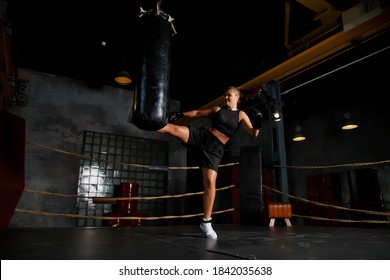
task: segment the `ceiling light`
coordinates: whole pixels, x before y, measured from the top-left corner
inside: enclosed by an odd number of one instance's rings
[[[278,122],[279,121],[281,120],[281,116],[279,112],[278,111],[274,111],[273,115],[274,119],[274,121]]]
[[[281,111],[280,107],[281,108],[279,104],[277,103],[276,103],[272,105],[272,113],[273,119],[276,123],[277,122],[281,121]]]
[[[350,120],[345,120],[347,121],[343,124],[342,129],[345,130],[349,130],[354,129],[358,127],[358,125],[354,123]]]
[[[114,79],[117,84],[122,85],[130,85],[132,82],[132,78],[128,72],[124,70],[118,73]]]
[[[358,127],[359,126],[356,124],[351,120],[351,116],[349,112],[344,113],[345,121],[342,127],[343,130],[349,130],[354,129]]]
[[[306,138],[301,131],[301,127],[298,125],[296,125],[295,128],[295,133],[293,139],[294,142],[304,141]]]

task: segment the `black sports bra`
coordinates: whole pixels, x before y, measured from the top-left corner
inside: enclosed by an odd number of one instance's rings
[[[211,126],[224,134],[230,138],[235,134],[239,127],[239,120],[238,116],[239,114],[239,110],[235,110],[235,111],[230,110],[225,106],[224,105],[215,115]]]

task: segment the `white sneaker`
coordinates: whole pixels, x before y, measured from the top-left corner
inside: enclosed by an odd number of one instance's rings
[[[217,235],[215,231],[213,230],[211,222],[213,220],[210,220],[206,221],[202,219],[201,224],[200,222],[200,227],[202,231],[203,231],[207,238],[212,239],[217,239]]]

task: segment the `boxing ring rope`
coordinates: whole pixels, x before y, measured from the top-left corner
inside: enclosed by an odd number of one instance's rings
[[[51,216],[61,216],[65,217],[78,218],[102,220],[137,220],[141,219],[146,220],[171,219],[196,217],[204,215],[203,213],[184,215],[169,215],[158,217],[142,217],[128,216],[120,217],[98,216],[90,216],[75,214],[68,214],[52,213],[39,211],[18,209],[17,207],[14,212]],[[110,197],[82,196],[78,195],[62,194],[44,191],[34,190],[26,188],[24,192],[37,193],[43,195],[48,195],[72,198],[82,198],[91,199],[95,202],[107,200],[107,202],[117,200],[148,200],[184,197],[203,194],[203,191],[190,193],[171,195],[140,197],[117,197],[119,198]],[[363,213],[375,215],[390,216],[390,213],[383,212],[354,209],[312,201],[285,193],[265,185],[262,186],[276,193],[287,196],[293,199],[299,200],[305,203],[311,203],[319,206],[335,208],[336,209]],[[107,162],[146,168],[149,169],[153,168],[152,166],[113,161],[88,157],[81,154],[74,153],[42,145],[32,141],[27,140],[26,143],[35,146],[82,159],[90,159]],[[342,164],[330,166],[291,166],[287,165],[281,166],[274,165],[274,167],[282,168],[297,169],[335,168],[360,166],[369,166],[390,163],[390,160],[382,160],[382,161],[362,163],[346,164]],[[390,221],[360,220],[332,219],[292,214],[292,216],[302,218],[350,223],[355,223],[357,222],[390,224]],[[200,167],[158,167],[166,170],[191,169],[195,169]],[[234,211],[234,208],[227,209],[213,212],[213,214],[219,214]],[[235,187],[235,185],[228,185],[228,186],[217,188],[216,191],[225,190]],[[220,165],[223,167],[240,164],[237,162]]]
[[[142,217],[130,216],[118,217],[96,216],[90,216],[75,214],[61,214],[30,210],[16,209],[16,212],[50,216],[60,216],[74,218],[80,218],[102,220],[137,220],[141,219],[148,220],[171,219],[196,217],[204,215],[203,213],[184,215],[169,215],[158,217]],[[303,202],[336,209],[369,214],[385,216],[390,216],[390,213],[383,212],[354,209],[312,201],[282,192],[270,187],[263,185],[263,187],[275,192]],[[292,214],[292,216],[297,217],[318,220],[332,221],[348,223],[358,223],[356,222],[390,224],[390,221],[362,220],[333,219]],[[170,195],[151,197],[114,198],[106,198],[109,200],[131,200],[154,199],[164,199],[176,197],[182,197],[201,194],[204,192],[197,192],[195,193],[189,193],[181,195]],[[26,192],[31,192],[40,194],[74,198],[77,197],[97,199],[107,199],[102,197],[92,197],[72,195],[53,193],[52,192],[38,191],[29,189],[25,189]],[[234,211],[234,207],[226,210],[214,211],[213,214],[219,214]],[[229,189],[235,186],[231,185],[222,188],[218,188],[217,191]]]
[[[110,160],[96,158],[92,157],[88,157],[81,154],[65,151],[60,149],[47,146],[28,140],[26,140],[26,143],[31,145],[49,150],[68,155],[82,159],[89,160],[93,160],[124,165],[149,169],[158,168],[161,170],[168,170],[191,169],[199,169],[199,166],[185,167],[181,167],[175,166],[171,167],[146,165],[114,161]],[[390,163],[390,160],[384,160],[380,161],[373,162],[355,163],[350,164],[328,165],[306,166],[277,165],[272,166],[280,168],[299,169],[326,169],[330,168],[351,167],[359,167],[366,166],[379,165],[383,164]],[[232,163],[222,164],[218,167],[224,167],[238,165],[240,162],[234,162]]]
[[[166,170],[191,169],[199,169],[199,167],[198,166],[188,167],[172,167],[158,166],[146,165],[130,163],[125,162],[115,161],[90,157],[85,156],[81,154],[70,152],[55,148],[47,146],[28,140],[26,140],[26,143],[31,145],[49,150],[68,155],[82,159],[87,160],[94,160],[109,163],[119,164],[124,165],[143,168],[150,170],[157,169],[162,170]],[[228,166],[237,165],[240,163],[236,162],[234,163],[223,164],[218,167],[224,167]]]
[[[379,165],[383,164],[390,163],[390,160],[381,160],[383,161],[369,162],[362,163],[342,164],[335,165],[311,166],[297,166],[279,165],[275,165],[273,166],[281,168],[298,169],[327,169],[331,168],[350,167],[361,167],[366,166]]]
[[[204,193],[203,191],[198,192],[181,194],[173,195],[168,195],[149,197],[128,197],[130,198],[120,197],[116,198],[114,197],[107,197],[85,196],[55,193],[51,192],[34,190],[26,188],[24,191],[26,192],[35,193],[43,195],[47,195],[63,197],[74,198],[81,198],[92,199],[94,203],[100,202],[101,203],[106,201],[108,204],[110,201],[129,200],[146,200],[163,199],[183,197],[191,196],[196,195],[200,195]],[[189,218],[193,217],[202,216],[203,213],[184,215],[172,215],[157,217],[140,217],[132,216],[118,217],[96,216],[88,216],[76,214],[59,214],[44,212],[29,210],[15,209],[16,212],[50,216],[60,216],[76,218],[80,218],[102,220],[116,220],[120,219],[127,220],[137,220],[141,219],[148,220],[169,219],[184,218]],[[225,210],[215,211],[214,210],[213,214],[219,214],[234,211],[234,208],[230,208]],[[226,190],[234,187],[236,185],[229,185],[221,188],[217,188],[216,191]]]
[[[77,214],[67,214],[53,213],[38,211],[29,210],[15,209],[16,212],[33,214],[51,216],[59,216],[73,218],[93,219],[98,220],[138,220],[142,219],[143,220],[154,220],[167,219],[188,218],[200,216],[203,216],[203,213],[184,215],[171,215],[156,217],[145,217],[127,216],[119,217],[97,216],[89,216]],[[213,214],[219,214],[227,212],[234,211],[234,207],[229,209],[223,210],[213,212]]]
[[[335,205],[321,203],[298,197],[282,192],[270,187],[263,185],[263,188],[266,188],[272,190],[272,191],[289,197],[290,198],[304,202],[320,206],[332,208],[336,209],[362,213],[383,216],[390,216],[390,213],[375,211],[364,210],[356,209],[349,208]],[[308,216],[302,215],[292,214],[292,216],[302,218],[304,218],[316,220],[320,220],[340,222],[350,223],[348,222],[355,223],[360,222],[369,223],[373,223],[390,224],[390,221],[365,220],[356,220],[338,219],[334,219],[318,217]]]
[[[62,194],[44,191],[39,191],[30,189],[26,189],[23,191],[29,192],[36,193],[44,195],[60,196],[64,197],[79,198],[93,199],[94,201],[99,200],[150,200],[159,199],[174,198],[190,196],[203,194],[204,192],[202,191],[190,193],[181,194],[173,195],[153,196],[154,197],[148,196],[150,197],[120,197],[114,198],[116,197],[111,197],[107,198],[107,197],[85,196],[76,195]],[[229,186],[218,188],[215,190],[217,191],[229,189],[235,186],[236,185],[229,185]]]

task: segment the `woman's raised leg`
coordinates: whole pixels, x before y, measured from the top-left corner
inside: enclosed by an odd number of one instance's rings
[[[187,126],[177,125],[169,123],[167,125],[156,131],[163,134],[169,134],[177,138],[181,141],[185,143],[188,143],[189,137],[189,129]]]

